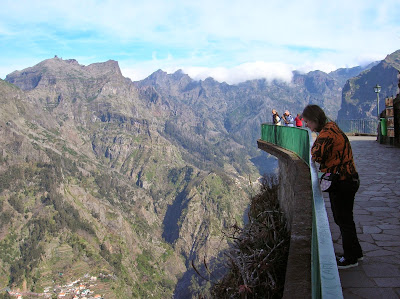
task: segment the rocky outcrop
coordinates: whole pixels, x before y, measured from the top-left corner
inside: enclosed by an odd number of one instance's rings
[[[385,98],[398,94],[397,81],[398,83],[398,73],[400,69],[400,50],[399,50],[389,55],[382,61],[368,70],[364,71],[357,76],[348,80],[343,88],[341,108],[338,113],[338,119],[376,119],[377,115],[377,96],[373,89],[378,83],[381,87],[381,91],[379,95],[380,101],[379,100],[380,113],[384,108]]]
[[[379,62],[378,60],[377,62],[373,62],[369,64],[364,66],[360,66],[349,68],[341,68],[336,70],[329,73],[330,76],[339,82],[339,86],[344,86],[346,82],[349,78],[352,78],[357,76],[364,71],[370,69],[380,63]]]

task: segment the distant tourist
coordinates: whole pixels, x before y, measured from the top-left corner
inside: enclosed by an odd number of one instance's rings
[[[295,119],[296,128],[297,127],[302,127],[303,125],[303,119],[299,113],[298,113]]]
[[[294,127],[294,119],[288,110],[287,109],[283,115],[282,120],[283,118],[284,124],[285,126]]]
[[[273,124],[277,125],[281,125],[281,120],[278,113],[275,109],[272,109],[272,116]]]
[[[353,208],[355,195],[360,185],[359,176],[356,170],[350,143],[347,137],[334,122],[328,120],[323,110],[318,105],[307,105],[302,114],[306,125],[311,131],[319,133],[312,147],[311,151],[312,159],[316,162],[320,164],[320,171],[326,173],[335,174],[338,179],[333,181],[328,191],[332,210],[335,223],[339,226],[342,236],[343,254],[337,254],[337,264],[339,269],[344,269],[358,266],[358,260],[363,260],[363,253],[357,236],[356,229],[353,217]]]

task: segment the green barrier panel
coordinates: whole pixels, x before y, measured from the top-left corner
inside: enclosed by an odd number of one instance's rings
[[[309,135],[306,129],[292,127],[280,126],[266,124],[262,124],[261,131],[262,129],[261,136],[262,140],[276,145],[289,150],[295,153],[305,162],[309,165],[309,155],[310,151],[309,146]]]
[[[387,120],[384,118],[380,118],[380,124],[381,132],[382,136],[387,136]]]

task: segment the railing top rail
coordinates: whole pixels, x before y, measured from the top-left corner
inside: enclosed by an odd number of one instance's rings
[[[325,203],[319,183],[318,171],[315,162],[312,160],[310,152],[310,168],[313,197],[313,203],[315,226],[315,232],[312,233],[316,236],[318,248],[319,269],[321,286],[321,298],[343,298],[342,290],[332,239],[328,217],[326,212]],[[311,135],[311,131],[308,130],[310,143],[310,148],[312,147],[313,139]]]

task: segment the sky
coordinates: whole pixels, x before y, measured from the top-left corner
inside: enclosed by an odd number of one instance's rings
[[[381,60],[400,48],[400,0],[260,0],[140,0],[70,0],[66,1],[50,0],[0,0],[0,78],[4,79],[11,72],[24,69],[56,55],[63,59],[75,59],[83,65],[111,60],[117,60],[123,75],[134,81],[141,80],[159,69],[171,74],[179,69],[198,81],[211,76],[218,81],[234,84],[248,80],[261,78],[290,81],[294,70],[305,72],[316,70],[328,72],[344,67],[353,67]]]

